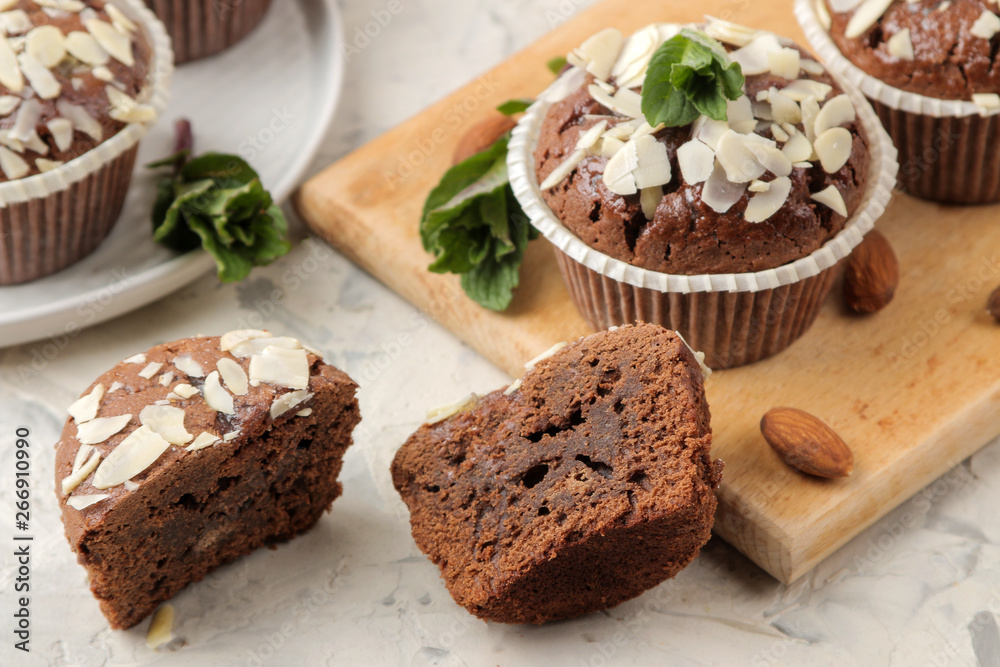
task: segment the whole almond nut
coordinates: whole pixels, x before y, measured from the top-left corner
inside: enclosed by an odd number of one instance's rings
[[[879,311],[892,301],[900,280],[900,268],[897,256],[888,240],[879,232],[872,230],[852,253],[848,259],[844,282],[844,294],[846,305],[857,313],[870,314]]]
[[[460,140],[453,155],[453,164],[457,164],[487,149],[504,134],[509,131],[517,124],[513,118],[495,112],[487,118],[470,127]]]
[[[854,462],[853,452],[839,436],[828,426],[817,418],[801,410],[785,407],[772,409],[761,420],[760,428],[765,439],[785,463],[809,475],[827,478],[839,478],[849,476],[853,470]]]
[[[987,306],[987,310],[992,317],[1000,324],[1000,286],[989,295]]]

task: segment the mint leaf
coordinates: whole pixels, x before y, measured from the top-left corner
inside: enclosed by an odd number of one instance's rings
[[[152,168],[172,168],[158,184],[152,215],[154,241],[179,252],[186,252],[200,246],[210,253],[216,261],[219,279],[223,282],[236,282],[246,277],[254,266],[266,265],[288,252],[292,248],[287,239],[287,221],[251,166],[238,156],[210,152],[191,159],[189,149],[184,149],[165,159],[146,165]]]
[[[567,64],[567,58],[563,56],[557,56],[548,61],[547,67],[551,73],[557,76],[560,74]]]
[[[744,78],[739,64],[731,61],[723,46],[703,33],[685,28],[680,34],[662,44],[652,56],[642,88],[642,111],[648,123],[654,127],[661,124],[670,127],[688,125],[702,114],[716,120],[727,120],[727,101],[741,97]]]
[[[498,106],[496,110],[507,116],[510,116],[525,112],[535,100],[528,98],[521,98],[519,99],[512,99]]]
[[[467,295],[485,308],[502,312],[509,306],[520,278],[520,268],[525,247],[537,234],[524,215],[510,187],[506,165],[506,157],[509,134],[505,134],[486,150],[452,167],[427,198],[420,224],[420,234],[424,248],[435,256],[435,261],[428,267],[432,272],[460,274],[462,286]]]

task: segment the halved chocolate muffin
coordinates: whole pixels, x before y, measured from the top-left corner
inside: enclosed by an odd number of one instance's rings
[[[259,331],[235,331],[221,337],[198,337],[163,344],[125,360],[100,377],[69,410],[70,417],[56,446],[56,482],[67,539],[90,578],[91,588],[112,628],[130,628],[154,611],[157,605],[216,568],[263,545],[289,539],[310,529],[343,491],[337,479],[352,432],[360,419],[353,381],[296,340]]]
[[[400,449],[392,464],[393,483],[410,509],[412,532],[418,546],[440,567],[444,582],[455,601],[480,618],[507,623],[543,623],[613,607],[674,576],[696,556],[709,537],[716,507],[714,491],[721,478],[721,462],[712,461],[710,415],[703,388],[703,371],[696,356],[676,333],[645,323],[588,336],[536,361],[523,378],[508,388],[462,404],[437,416],[440,421],[422,426]]]

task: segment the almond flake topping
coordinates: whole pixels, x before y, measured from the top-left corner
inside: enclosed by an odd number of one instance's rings
[[[37,158],[35,161],[36,166],[42,173],[50,171],[62,166],[65,163],[61,161],[55,161],[43,158]]]
[[[30,166],[19,156],[6,147],[0,146],[0,169],[9,180],[14,180],[24,177],[30,170]]]
[[[845,30],[845,36],[850,39],[859,37],[875,25],[887,10],[894,0],[864,0],[849,21]]]
[[[970,31],[973,36],[988,40],[992,39],[1000,30],[1000,17],[988,10],[984,10],[973,25]]]
[[[31,53],[25,52],[18,55],[18,60],[22,73],[38,96],[43,99],[53,99],[59,96],[62,89],[61,85],[49,69],[35,58]]]
[[[219,437],[207,432],[202,432],[186,449],[191,452],[200,450],[211,446],[220,441]]]
[[[259,354],[252,355],[249,367],[249,377],[252,383],[263,382],[293,389],[307,389],[309,381],[309,364],[306,351],[302,349],[291,349],[275,346],[269,346]]]
[[[119,485],[141,473],[154,463],[170,446],[169,442],[144,424],[122,440],[100,465],[94,475],[93,486],[102,490]]]
[[[110,56],[90,33],[79,31],[73,31],[68,34],[65,41],[65,47],[68,53],[85,64],[93,67],[106,65],[110,61]]]
[[[69,415],[79,424],[92,420],[97,416],[101,399],[103,398],[105,391],[103,384],[98,383],[91,391],[91,392],[75,401],[68,409]]]
[[[219,371],[212,371],[206,378],[204,386],[204,398],[209,407],[218,412],[230,415],[235,414],[233,397],[221,386]]]
[[[185,413],[182,409],[171,406],[163,406],[151,405],[143,408],[139,415],[140,423],[148,427],[155,433],[161,436],[171,444],[178,445],[184,445],[191,441],[194,436],[186,430],[184,425]]]
[[[61,30],[53,25],[43,25],[34,28],[26,34],[25,51],[45,67],[50,69],[56,67],[66,55],[65,38]]]
[[[60,98],[56,103],[59,114],[72,122],[74,128],[92,138],[94,141],[99,142],[103,139],[103,131],[99,122],[92,116],[83,107],[72,104]]]
[[[151,362],[146,365],[144,369],[138,373],[139,376],[146,379],[152,379],[160,370],[163,367],[163,363],[159,362]]]
[[[101,443],[122,431],[130,422],[132,415],[127,414],[119,416],[96,418],[77,426],[77,438],[82,444],[93,445]]]
[[[188,399],[198,394],[198,389],[189,384],[184,383],[177,385],[172,392],[182,399]]]
[[[123,486],[127,491],[132,492],[138,489],[140,485],[130,480],[126,480],[123,484]]]
[[[217,364],[217,368],[222,379],[228,389],[235,395],[245,395],[248,391],[248,378],[246,373],[238,363],[228,357],[224,357],[219,360]]]
[[[846,205],[840,192],[834,185],[830,185],[825,189],[811,195],[811,199],[825,205],[833,210],[840,215],[846,217],[848,213]]]
[[[126,66],[131,67],[135,64],[130,36],[119,31],[112,25],[99,19],[91,19],[84,22],[86,28],[102,48],[114,58]]]
[[[187,376],[197,378],[204,377],[204,371],[201,365],[196,362],[190,355],[181,355],[174,360],[173,365],[179,370]]]
[[[66,503],[75,509],[81,511],[102,501],[110,497],[110,494],[94,494],[90,495],[84,495],[72,496],[67,499]]]
[[[910,61],[914,60],[915,55],[909,28],[905,28],[895,34],[887,40],[887,50],[891,56]]]
[[[310,416],[313,412],[313,408],[307,408],[297,412],[296,415],[298,417],[306,417]]]
[[[92,445],[81,445],[76,454],[71,472],[76,472],[85,464],[94,448]]]
[[[276,419],[302,403],[312,398],[315,395],[304,390],[297,390],[280,395],[272,404],[270,411],[270,415],[272,419]]]
[[[73,126],[72,122],[64,118],[55,118],[47,122],[47,126],[56,144],[57,148],[61,151],[66,151],[71,147],[73,139]]]
[[[73,492],[97,467],[101,459],[101,453],[95,450],[91,452],[89,457],[85,463],[76,470],[62,480],[61,485],[62,494],[67,495]]]
[[[122,363],[129,364],[142,364],[146,363],[147,359],[145,353],[140,353],[133,356],[123,360]]]
[[[426,423],[433,424],[444,420],[455,415],[465,411],[474,406],[478,398],[477,394],[473,393],[453,403],[446,405],[433,408],[427,412]]]

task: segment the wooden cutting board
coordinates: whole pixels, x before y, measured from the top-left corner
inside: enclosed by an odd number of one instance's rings
[[[964,208],[943,207],[898,195],[879,227],[895,245],[903,265],[903,283],[895,301],[885,311],[867,318],[848,315],[837,296],[830,299],[813,328],[784,354],[749,367],[717,373],[707,383],[715,433],[714,454],[726,462],[716,532],[782,582],[793,581],[886,513],[1000,434],[1000,327],[985,313],[985,300],[1000,280],[1000,211],[994,207]],[[312,229],[370,273],[430,315],[514,377],[521,375],[523,363],[555,343],[590,333],[567,296],[552,252],[543,238],[531,244],[523,268],[522,285],[511,308],[503,315],[486,311],[463,296],[456,277],[427,273],[429,259],[418,239],[418,218],[426,195],[449,165],[453,149],[462,133],[505,99],[535,95],[553,81],[544,64],[604,27],[615,26],[627,33],[654,21],[696,22],[705,13],[732,19],[732,2],[708,0],[699,3],[603,0],[487,74],[335,164],[303,186],[295,202]],[[804,476],[782,464],[759,435],[761,415],[774,406],[795,406],[817,415],[836,429],[855,451],[856,471],[849,479],[828,482]],[[740,3],[738,20],[805,41],[787,2]]]

